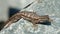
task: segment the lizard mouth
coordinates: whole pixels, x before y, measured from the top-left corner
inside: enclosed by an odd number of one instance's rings
[[[47,21],[41,21],[35,24],[39,24],[48,25],[51,25],[51,22]]]

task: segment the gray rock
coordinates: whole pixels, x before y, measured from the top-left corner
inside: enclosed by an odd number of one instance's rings
[[[59,15],[60,11],[60,0],[40,0],[43,2],[41,3],[37,3],[37,2],[32,5],[28,8],[25,10],[32,10],[37,11],[35,12],[39,15],[46,15],[46,14],[50,16],[51,19],[52,17],[53,21],[50,26],[46,25],[39,24],[37,29],[35,31],[34,28],[31,26],[33,26],[32,23],[29,22],[23,19],[22,19],[15,23],[11,24],[11,26],[7,28],[2,30],[0,33],[1,34],[60,34],[60,13]]]

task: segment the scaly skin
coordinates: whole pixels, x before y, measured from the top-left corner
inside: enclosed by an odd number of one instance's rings
[[[38,24],[38,22],[42,23],[47,20],[48,21],[50,21],[50,19],[48,15],[40,16],[38,15],[34,12],[22,11],[14,15],[5,22],[5,24],[6,24],[4,28],[6,28],[11,25],[11,24],[16,22],[20,19],[22,18],[29,21],[34,25]]]

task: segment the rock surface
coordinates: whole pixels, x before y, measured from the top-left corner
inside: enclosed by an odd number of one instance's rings
[[[11,24],[11,26],[5,29],[5,27],[0,33],[1,34],[60,34],[60,13],[59,15],[60,11],[60,0],[40,0],[43,2],[41,3],[37,3],[37,2],[32,5],[28,8],[25,10],[32,10],[37,11],[35,12],[39,15],[46,15],[46,14],[50,16],[50,18],[54,19],[52,20],[54,21],[50,23],[52,24],[48,26],[49,25],[45,25],[39,24],[37,29],[35,30],[33,29],[35,28],[33,28],[31,23],[23,19],[22,19],[15,23]]]

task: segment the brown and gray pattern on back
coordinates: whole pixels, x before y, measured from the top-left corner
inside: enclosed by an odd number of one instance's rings
[[[29,21],[34,25],[39,22],[43,22],[42,23],[47,20],[48,22],[50,19],[48,15],[40,16],[38,15],[34,12],[22,11],[14,15],[6,21],[6,25],[5,28],[12,24],[13,23],[17,22],[18,20],[22,18]]]

